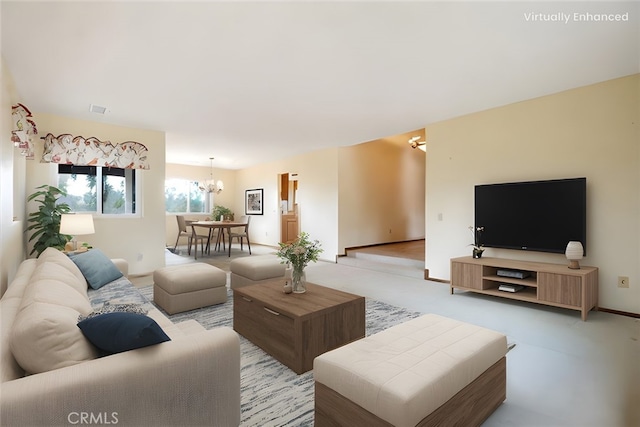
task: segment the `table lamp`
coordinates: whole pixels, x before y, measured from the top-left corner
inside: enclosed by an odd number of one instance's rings
[[[567,258],[570,262],[568,268],[573,269],[580,269],[579,261],[583,258],[584,251],[582,243],[578,241],[570,241],[566,248],[565,254]]]
[[[81,235],[95,234],[92,214],[61,214],[60,230],[60,234],[64,234],[73,236],[71,242],[73,251],[77,250],[77,243],[76,236]]]

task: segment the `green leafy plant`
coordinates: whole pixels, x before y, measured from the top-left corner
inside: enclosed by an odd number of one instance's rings
[[[63,249],[65,245],[73,237],[65,234],[60,234],[60,229],[61,215],[71,212],[70,207],[65,203],[58,203],[58,198],[66,196],[66,192],[53,186],[43,185],[36,188],[38,190],[29,196],[27,201],[35,200],[39,205],[38,211],[29,213],[28,218],[29,226],[26,231],[34,231],[29,238],[29,241],[35,240],[34,246],[30,254],[36,253],[38,257],[47,247],[52,247]]]
[[[219,220],[221,216],[223,216],[225,220],[233,220],[234,214],[234,212],[230,209],[221,205],[215,205],[212,211],[212,216],[213,220]]]

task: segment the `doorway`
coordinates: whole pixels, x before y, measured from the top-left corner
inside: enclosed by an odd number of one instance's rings
[[[281,233],[280,242],[287,244],[292,243],[297,237],[299,233],[299,206],[297,201],[298,177],[298,173],[284,173],[279,175],[279,185],[281,225]]]

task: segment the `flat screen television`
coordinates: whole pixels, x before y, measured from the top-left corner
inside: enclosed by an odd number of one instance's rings
[[[475,227],[484,227],[481,237],[481,243],[487,247],[558,253],[564,253],[569,241],[581,241],[586,255],[586,177],[578,178],[479,185],[475,185]]]

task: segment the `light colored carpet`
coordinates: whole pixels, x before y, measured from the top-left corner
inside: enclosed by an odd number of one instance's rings
[[[312,426],[314,418],[314,384],[312,371],[299,375],[280,363],[241,335],[241,426]],[[367,336],[420,315],[419,311],[415,312],[370,299],[366,299],[366,332]],[[233,293],[228,289],[229,297],[226,303],[168,316],[160,307],[159,309],[175,323],[193,318],[207,329],[222,326],[233,326]],[[153,286],[145,286],[138,289],[149,301],[153,301]]]

